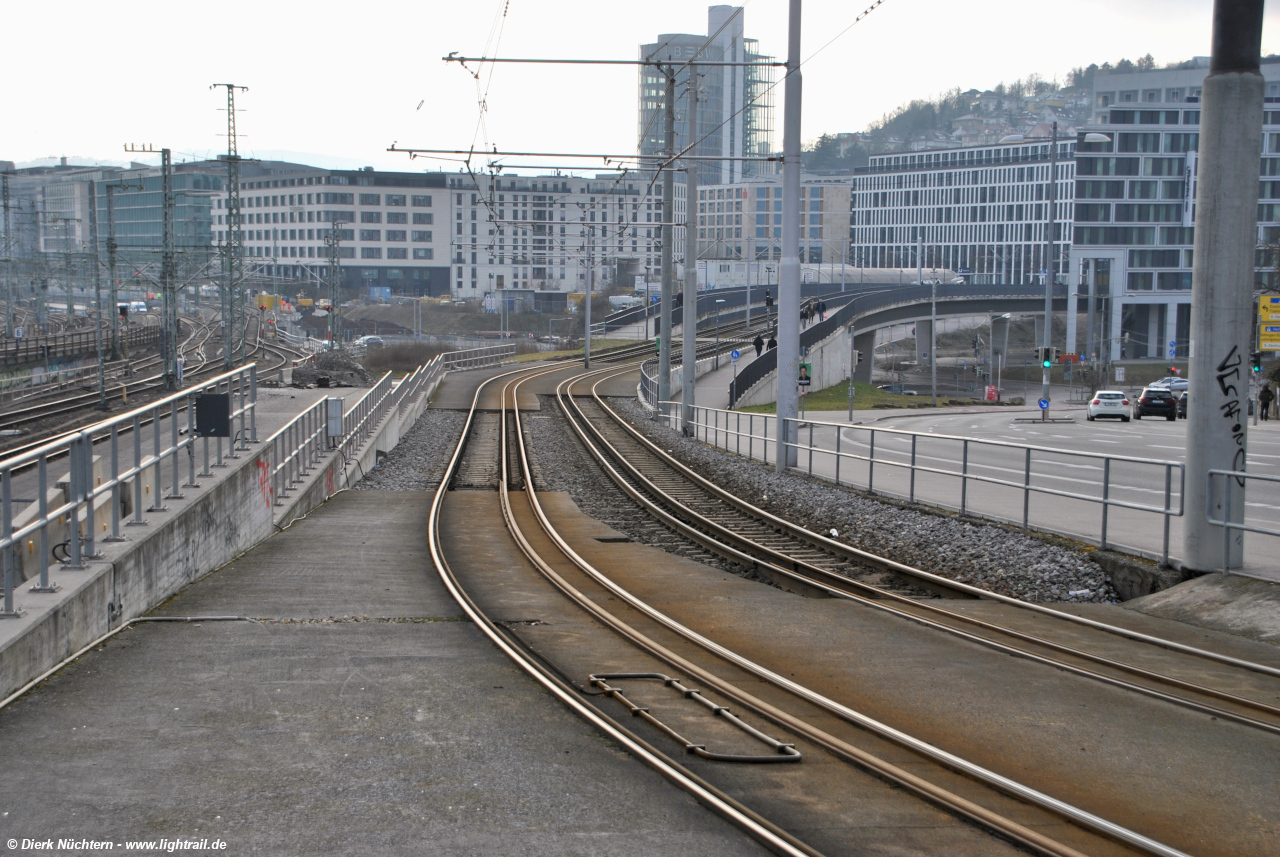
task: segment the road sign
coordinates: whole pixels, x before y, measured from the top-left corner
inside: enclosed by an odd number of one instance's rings
[[[1259,332],[1258,351],[1280,351],[1280,324],[1259,324]]]
[[[1177,357],[1177,341],[1170,341],[1168,347],[1168,358],[1173,359]]]
[[[1115,367],[1115,381],[1118,383],[1124,383],[1126,380],[1126,371],[1125,367]]]
[[[740,357],[740,351],[736,349],[733,349],[730,354],[731,359],[736,362]]]
[[[985,389],[985,400],[990,401],[997,401],[998,399],[997,387],[988,385]]]
[[[1038,402],[1038,405],[1041,410],[1046,410],[1050,407],[1050,403],[1048,399],[1041,398]]]

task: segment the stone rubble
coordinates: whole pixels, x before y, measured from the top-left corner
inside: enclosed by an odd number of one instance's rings
[[[651,414],[632,399],[612,399],[609,403],[641,432],[700,475],[758,507],[817,532],[837,531],[836,539],[860,549],[955,580],[1030,602],[1112,602],[1118,598],[1105,571],[1086,555],[1066,547],[1050,544],[1010,527],[961,519],[955,515],[908,509],[872,499],[857,491],[799,474],[778,475],[772,467],[725,452],[679,434],[652,420]]]

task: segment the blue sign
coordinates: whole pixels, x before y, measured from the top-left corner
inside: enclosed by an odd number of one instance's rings
[[[1046,410],[1050,407],[1050,403],[1048,399],[1041,398],[1038,402],[1039,408],[1042,410]]]
[[[1177,341],[1169,341],[1168,356],[1171,358],[1176,358],[1177,354]]]
[[[737,361],[740,357],[740,351],[736,349],[731,351],[730,356],[732,360]]]

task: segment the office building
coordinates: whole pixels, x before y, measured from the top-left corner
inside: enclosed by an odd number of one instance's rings
[[[652,184],[644,176],[628,173],[583,178],[565,175],[523,177],[456,174],[448,177],[451,217],[449,256],[453,266],[452,293],[462,297],[477,297],[497,289],[583,292],[586,288],[588,259],[594,268],[596,288],[634,283],[636,276],[656,280],[661,266],[661,226],[663,218],[660,184]],[[675,184],[674,222],[685,222],[684,184]],[[673,251],[677,260],[684,258],[684,228],[676,227]]]
[[[858,266],[877,268],[916,268],[918,241],[922,246],[921,266],[927,272],[935,270],[958,272],[974,283],[998,284],[1043,282],[1043,270],[1052,269],[1060,281],[1066,277],[1072,235],[1075,136],[1057,141],[1056,205],[1052,257],[1046,262],[1047,203],[1051,160],[1049,128],[1039,128],[1019,142],[925,152],[880,155],[869,158],[869,166],[855,170],[851,199],[851,260]]]
[[[766,65],[747,67],[709,66],[698,69],[700,97],[698,121],[699,140],[694,155],[724,159],[699,163],[699,184],[734,184],[748,177],[773,171],[765,162],[739,160],[745,157],[768,156],[774,152],[773,132],[774,110],[771,92],[773,69]],[[682,66],[692,60],[730,63],[768,63],[774,58],[760,55],[758,41],[745,37],[745,13],[743,7],[719,5],[708,8],[708,35],[664,34],[655,42],[640,46],[641,60],[669,60],[677,67],[676,88],[675,152],[687,148],[691,138],[685,101],[690,69]],[[655,66],[641,66],[639,76],[638,138],[640,155],[658,158],[664,153],[664,105],[666,78]]]
[[[1081,130],[1105,135],[1109,142],[1081,143],[1077,154],[1073,278],[1082,296],[1095,289],[1095,308],[1099,315],[1091,338],[1087,329],[1080,351],[1092,350],[1112,359],[1131,358],[1186,359],[1189,345],[1196,163],[1199,135],[1201,85],[1208,69],[1208,58],[1199,58],[1177,69],[1095,76],[1092,89],[1092,123]],[[1266,97],[1257,220],[1259,245],[1280,241],[1280,63],[1262,63]],[[1256,288],[1273,288],[1277,284],[1273,261],[1258,260],[1271,269],[1258,269]]]
[[[242,163],[240,196],[247,276],[320,285],[328,283],[329,236],[337,228],[344,289],[390,288],[400,294],[438,295],[449,292],[449,197],[445,190],[446,176],[439,173],[407,173],[364,170],[331,170],[287,162],[249,161]],[[228,239],[226,191],[214,199],[213,245],[220,248]]]

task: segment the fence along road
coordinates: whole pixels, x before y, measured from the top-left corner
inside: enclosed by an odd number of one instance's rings
[[[1183,462],[1057,449],[1033,445],[843,423],[798,420],[797,469],[823,479],[883,495],[1088,541],[1104,547],[1121,548],[1166,561],[1181,535],[1182,497],[1186,479]],[[777,417],[700,407],[695,414],[697,437],[709,444],[763,461],[776,460]],[[679,403],[667,403],[663,410],[669,425],[675,427]]]

